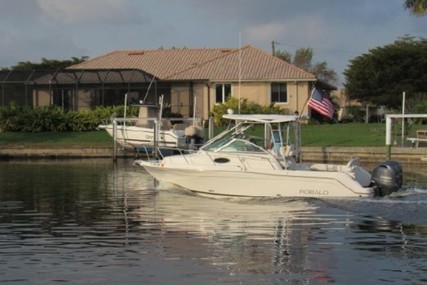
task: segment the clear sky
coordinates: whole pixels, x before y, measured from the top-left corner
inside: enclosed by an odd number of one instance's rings
[[[402,8],[403,0],[0,0],[0,67],[9,67],[21,61],[40,62],[41,58],[56,59],[66,59],[85,56],[94,57],[118,49],[150,49],[178,47],[201,48],[239,47],[249,44],[271,53],[271,41],[277,42],[276,49],[293,53],[298,47],[313,48],[315,57],[314,62],[326,61],[330,67],[338,73],[342,82],[342,74],[351,59],[376,47],[391,43],[400,37],[407,35],[427,38],[427,17],[415,17]]]

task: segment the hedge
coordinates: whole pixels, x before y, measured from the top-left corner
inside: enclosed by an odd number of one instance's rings
[[[106,122],[114,114],[118,117],[123,117],[124,110],[124,106],[98,107],[92,110],[85,109],[78,111],[68,111],[56,106],[48,107],[38,107],[34,108],[26,106],[19,106],[13,103],[5,107],[0,107],[0,130],[6,132],[56,132],[79,131],[92,131],[97,129],[99,125]],[[137,116],[138,112],[138,107],[128,107],[127,112],[128,116]]]

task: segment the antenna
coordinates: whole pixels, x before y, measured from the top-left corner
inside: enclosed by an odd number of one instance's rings
[[[149,91],[153,82],[154,82],[155,78],[155,76],[153,76],[150,82],[145,95],[142,101],[142,103],[145,103],[146,100],[148,95],[149,95]]]
[[[280,43],[273,40],[271,43],[272,45],[272,55],[275,56],[276,54],[275,46],[280,44]]]
[[[238,91],[238,114],[240,114],[240,110],[241,106],[240,107],[241,101],[240,103],[241,99],[241,60],[242,62],[241,55],[241,50],[242,52],[241,43],[241,34],[239,31],[239,71],[238,78],[239,76]]]

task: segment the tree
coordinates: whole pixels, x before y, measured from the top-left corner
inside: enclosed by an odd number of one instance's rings
[[[279,58],[287,62],[292,62],[292,57],[291,53],[290,53],[286,51],[277,50],[274,55]]]
[[[405,0],[403,5],[405,9],[410,10],[411,14],[412,14],[416,16],[423,16],[427,15],[427,0]]]
[[[14,66],[13,66],[9,69],[13,70],[23,70],[44,69],[54,69],[63,68],[76,64],[80,63],[86,60],[88,58],[86,57],[81,57],[80,59],[75,57],[73,57],[69,60],[58,60],[42,58],[41,62],[39,63],[34,63],[29,61],[25,61],[19,62]]]
[[[400,107],[402,92],[427,94],[427,61],[427,40],[422,38],[418,39],[411,37],[405,37],[397,40],[392,44],[370,50],[369,53],[364,54],[351,60],[349,66],[344,72],[346,79],[345,88],[350,99],[354,99],[366,104],[383,105],[392,108]]]
[[[336,72],[328,67],[325,61],[313,64],[312,62],[313,58],[313,52],[312,48],[300,48],[295,51],[293,58],[291,53],[284,51],[279,51],[275,52],[275,56],[296,66],[304,70],[313,74],[321,81],[326,83],[330,85],[336,85],[337,81],[337,76]]]
[[[313,54],[313,50],[310,48],[300,48],[295,51],[295,52],[293,60],[293,64],[299,67],[304,70],[309,71],[311,71],[312,65]]]

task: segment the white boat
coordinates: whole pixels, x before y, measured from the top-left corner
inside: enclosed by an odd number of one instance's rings
[[[136,160],[136,164],[143,167],[157,180],[175,184],[194,192],[211,195],[253,197],[369,197],[377,195],[386,195],[398,190],[402,183],[402,171],[399,163],[392,161],[385,162],[377,166],[372,175],[366,170],[360,166],[357,158],[351,159],[346,165],[311,163],[303,163],[299,161],[300,153],[300,146],[299,117],[282,115],[243,115],[227,114],[224,118],[236,122],[235,126],[223,132],[209,141],[197,151],[193,153],[165,157],[160,160]],[[262,137],[254,135],[257,130],[262,129],[256,125],[264,126],[264,133]]]
[[[152,124],[144,124],[146,125],[134,124],[128,120],[127,123],[117,124],[116,127],[116,134],[114,134],[114,123],[99,125],[99,128],[105,130],[111,137],[115,137],[117,142],[121,145],[127,147],[127,146],[136,148],[143,146],[155,146],[155,133],[154,124],[155,118],[147,118],[146,121],[152,121]],[[188,126],[181,123],[173,124],[167,119],[162,119],[158,133],[157,146],[169,148],[186,148],[191,142],[191,138],[194,134],[194,130],[191,125]],[[197,135],[199,140],[202,140],[202,134],[201,135],[197,128]],[[120,123],[120,120],[116,121]],[[193,133],[189,133],[190,130]]]
[[[104,130],[120,144],[124,147],[131,147],[136,148],[144,146],[152,147],[154,146],[164,148],[195,148],[203,143],[203,130],[199,126],[201,122],[196,122],[195,118],[191,119],[175,118],[161,118],[161,107],[141,105],[138,118],[113,118],[109,123],[99,125],[98,128]]]

